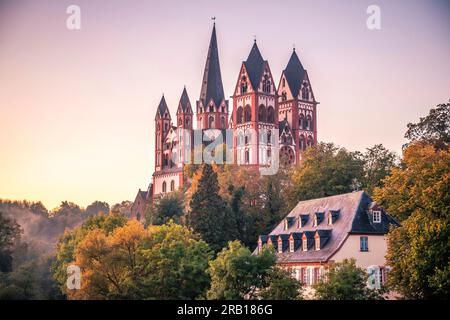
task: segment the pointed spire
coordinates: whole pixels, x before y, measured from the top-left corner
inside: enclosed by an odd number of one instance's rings
[[[212,99],[218,107],[224,98],[224,93],[221,75],[217,41],[215,23],[214,23],[208,52],[207,59],[204,71],[202,87],[201,88],[200,99],[203,103],[205,105]]]
[[[301,83],[304,77],[305,70],[294,48],[292,54],[284,72],[290,89],[291,89],[293,96],[297,96],[299,92]]]
[[[249,55],[247,59],[244,63],[248,73],[253,88],[257,88],[259,84],[259,82],[261,78],[264,67],[264,62],[265,62],[260,52],[255,39],[255,40]]]
[[[180,99],[179,106],[182,108],[177,112],[181,112],[183,113],[187,111],[191,108],[189,97],[187,93],[186,87],[185,85]]]
[[[167,104],[165,100],[164,93],[159,104],[157,111],[157,115],[160,114],[158,115],[162,118],[164,118],[165,113],[167,112],[168,116],[169,119],[170,117],[170,115],[169,110],[167,106]]]

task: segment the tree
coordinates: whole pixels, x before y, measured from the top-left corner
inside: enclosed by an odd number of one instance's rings
[[[278,267],[272,267],[267,276],[266,282],[270,285],[267,287],[262,289],[260,295],[262,299],[269,300],[297,300],[302,299],[301,291],[302,287],[301,282],[292,277],[289,271]]]
[[[210,165],[205,164],[202,169],[202,173],[198,182],[198,186],[190,202],[189,224],[193,229],[193,230],[201,235],[202,239],[206,241],[211,247],[216,252],[225,246],[227,239],[227,230],[224,230],[224,226],[227,207],[221,196],[219,194],[219,188],[216,171],[215,173]]]
[[[10,272],[12,269],[12,264],[13,260],[12,255],[13,247],[16,241],[20,239],[21,231],[20,227],[15,221],[8,218],[4,217],[2,212],[0,212],[0,272]]]
[[[448,258],[450,254],[449,237],[450,239],[450,224],[448,218],[431,218],[430,215],[421,209],[417,209],[410,217],[403,222],[401,227],[390,230],[388,237],[388,241],[387,264],[392,267],[388,278],[390,284],[394,290],[402,294],[405,298],[412,299],[447,299],[450,294],[450,266]]]
[[[376,187],[382,187],[383,183],[382,182],[383,179],[390,174],[391,170],[397,167],[397,157],[395,153],[388,150],[381,144],[377,144],[371,148],[367,148],[365,153],[361,156],[364,164],[364,174],[363,185],[365,190],[371,195],[373,191]]]
[[[383,291],[376,289],[372,289],[367,286],[368,275],[365,270],[357,267],[354,259],[344,259],[342,262],[334,264],[315,287],[315,298],[321,300],[378,300],[383,299],[382,295]]]
[[[409,145],[404,151],[402,167],[392,169],[392,174],[383,180],[384,186],[381,188],[376,188],[374,194],[374,199],[388,211],[392,215],[400,220],[404,220],[410,216],[415,210],[421,209],[429,213],[435,217],[448,217],[449,213],[450,194],[448,188],[450,181],[450,154],[448,150],[442,150],[436,149],[433,145],[423,142],[416,142]]]
[[[238,241],[229,242],[228,247],[223,249],[218,255],[216,259],[210,262],[209,273],[211,277],[211,286],[207,294],[208,299],[225,299],[229,300],[244,299],[257,299],[261,297],[265,297],[273,299],[294,299],[299,297],[300,283],[295,284],[289,274],[280,270],[275,266],[276,258],[272,249],[266,248],[258,255],[252,255],[249,249],[245,247]]]
[[[88,235],[90,231],[100,229],[106,234],[109,234],[119,227],[124,226],[127,220],[123,215],[110,213],[112,214],[107,215],[93,216],[87,219],[81,226],[70,231],[66,231],[60,239],[56,247],[56,255],[51,267],[54,278],[60,286],[60,292],[67,293],[66,281],[67,279],[67,267],[75,262],[76,258],[76,252],[78,244]]]
[[[75,259],[74,264],[80,267],[82,271],[81,290],[68,291],[68,296],[72,299],[193,299],[204,295],[210,280],[206,272],[211,254],[208,245],[189,229],[171,222],[161,226],[152,226],[146,230],[138,221],[131,220],[121,226],[117,226],[108,232],[108,228],[91,228],[75,246]]]
[[[292,209],[299,201],[345,193],[353,191],[355,182],[363,177],[363,162],[360,158],[359,154],[355,152],[350,152],[343,148],[339,148],[331,143],[319,143],[318,145],[307,149],[303,156],[301,164],[294,168],[291,175],[291,184],[287,191],[289,205]]]
[[[85,210],[85,214],[89,216],[94,215],[100,214],[100,213],[104,214],[108,214],[110,212],[110,208],[108,203],[99,201],[94,201],[93,203],[87,206]]]
[[[150,204],[148,212],[146,216],[146,221],[149,220],[148,223],[150,225],[159,225],[167,223],[169,220],[173,220],[176,223],[180,223],[184,213],[183,202],[183,198],[181,193],[177,192],[172,192],[165,195],[159,199],[153,207]]]
[[[417,123],[409,123],[407,126],[408,130],[405,134],[405,138],[411,142],[418,141],[424,141],[429,143],[440,149],[447,149],[450,142],[450,99],[448,103],[437,105],[434,109],[432,108],[427,116],[419,119],[421,120]]]

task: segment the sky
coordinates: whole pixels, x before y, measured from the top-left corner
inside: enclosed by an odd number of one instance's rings
[[[84,207],[96,200],[106,201],[112,205],[123,200],[134,200],[138,188],[146,189],[151,180],[154,164],[154,119],[157,107],[163,93],[173,115],[185,85],[193,106],[198,98],[212,27],[211,17],[215,17],[223,82],[226,95],[231,96],[242,61],[246,59],[255,38],[263,56],[268,61],[277,84],[294,46],[309,76],[318,105],[318,137],[320,141],[333,142],[350,150],[363,150],[379,143],[400,154],[407,123],[416,122],[433,107],[450,99],[450,2],[446,0],[345,1],[305,0],[193,0],[189,1],[91,0],[0,0],[0,198],[7,199],[42,201],[50,210],[66,199]],[[381,30],[369,30],[366,25],[368,5],[377,4],[381,11]],[[78,5],[81,10],[81,30],[69,30],[66,26],[68,5]]]

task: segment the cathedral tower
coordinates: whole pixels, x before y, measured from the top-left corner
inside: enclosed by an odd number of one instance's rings
[[[221,75],[218,51],[216,32],[215,24],[214,24],[209,47],[206,63],[203,75],[203,80],[201,88],[200,98],[197,102],[197,129],[224,129],[228,128],[228,100],[225,99]]]
[[[242,63],[235,89],[233,97],[233,108],[232,121],[235,135],[234,140],[235,156],[235,160],[238,164],[253,165],[266,165],[270,163],[272,155],[271,147],[274,139],[279,138],[273,136],[273,129],[278,129],[278,114],[277,93],[269,65],[268,61],[264,60],[255,40],[247,60]]]
[[[283,70],[278,88],[279,112],[278,116],[280,121],[286,119],[287,123],[291,128],[295,146],[295,158],[296,162],[300,162],[302,153],[308,146],[317,145],[317,117],[316,108],[318,103],[315,99],[307,71],[303,66],[294,48],[286,68]],[[280,156],[291,152],[287,147],[280,145]]]

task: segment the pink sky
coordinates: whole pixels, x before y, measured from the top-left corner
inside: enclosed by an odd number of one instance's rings
[[[276,82],[287,63],[294,43],[303,65],[307,68],[316,97],[321,103],[318,108],[318,133],[320,141],[334,142],[351,150],[362,150],[379,142],[399,153],[407,123],[416,121],[432,107],[450,99],[450,5],[445,0],[427,1],[264,1],[258,0],[154,1],[84,0],[60,1],[0,0],[0,198],[39,200],[52,209],[64,199],[85,206],[98,199],[112,204],[126,199],[133,200],[138,188],[147,188],[153,170],[154,128],[153,118],[163,91],[170,109],[174,112],[185,84],[193,105],[198,98],[212,24],[210,17],[216,16],[219,50],[224,88],[229,97],[232,93],[241,62],[247,57],[255,35],[264,58],[268,60]],[[70,32],[66,27],[66,9],[71,3],[81,6],[82,30]],[[382,30],[371,31],[366,28],[366,9],[372,3],[381,7]]]

